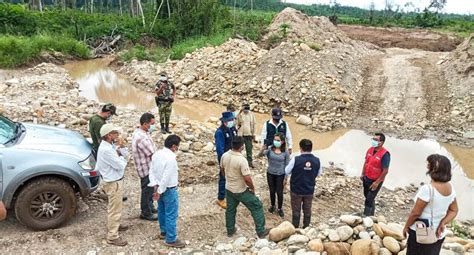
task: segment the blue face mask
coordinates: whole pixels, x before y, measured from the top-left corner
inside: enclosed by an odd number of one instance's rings
[[[230,121],[228,122],[227,123],[227,127],[230,128],[234,127],[235,125],[234,121]]]
[[[371,139],[371,143],[372,147],[378,147],[379,143],[378,141]]]
[[[150,134],[158,129],[156,127],[155,125],[150,125],[149,130],[148,128],[148,133],[150,133]]]
[[[280,141],[275,140],[274,139],[273,144],[276,148],[280,148],[282,144],[282,142]]]

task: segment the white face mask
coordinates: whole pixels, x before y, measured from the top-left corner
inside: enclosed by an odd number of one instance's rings
[[[230,128],[234,127],[235,125],[234,121],[230,121],[228,122],[227,123],[227,127]]]

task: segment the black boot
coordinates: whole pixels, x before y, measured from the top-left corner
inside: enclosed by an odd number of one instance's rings
[[[165,129],[166,133],[171,134],[173,133],[169,130],[169,123],[166,123],[165,125]]]
[[[300,217],[301,216],[294,216],[293,214],[292,219],[292,223],[295,228],[298,228],[299,227]]]
[[[367,206],[366,206],[364,210],[363,215],[365,217],[369,216],[373,216],[374,214],[375,208]]]
[[[161,132],[162,134],[166,134],[165,125],[164,123],[160,123],[161,127]]]
[[[307,216],[305,215],[303,218],[303,229],[307,228],[310,224],[311,220],[311,215]]]

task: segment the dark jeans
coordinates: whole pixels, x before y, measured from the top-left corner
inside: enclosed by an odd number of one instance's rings
[[[146,186],[150,183],[149,179],[149,175],[145,177],[141,178],[141,215],[147,217],[152,217],[153,215],[152,211],[153,205],[153,194],[154,190],[153,187],[150,187]]]
[[[218,189],[218,200],[222,200],[225,199],[226,195],[225,184],[226,184],[226,180],[224,174],[223,176],[220,168],[219,166],[219,172]]]
[[[304,228],[308,227],[311,221],[311,214],[313,194],[307,195],[301,195],[291,192],[291,197],[292,219],[292,223],[296,229],[297,228],[299,227],[300,220],[301,210],[303,210],[304,217],[303,218],[303,228]]]
[[[407,255],[439,255],[442,245],[443,241],[444,243],[444,238],[437,241],[436,243],[432,244],[420,244],[416,242],[416,233],[413,229],[409,229],[409,233],[407,244]]]
[[[267,172],[267,182],[269,187],[270,195],[271,206],[275,208],[275,195],[277,195],[278,199],[278,209],[281,209],[283,204],[283,190],[284,186],[283,185],[285,177],[285,174],[281,175],[277,175],[271,174]]]
[[[243,136],[244,140],[245,148],[246,152],[246,156],[249,166],[251,166],[253,165],[252,161],[253,162],[252,156],[253,150],[253,137],[251,136]]]
[[[235,219],[237,211],[237,207],[241,201],[245,205],[250,212],[253,218],[255,225],[257,234],[262,234],[265,230],[265,220],[263,208],[261,201],[251,192],[247,188],[247,190],[241,193],[233,193],[226,189],[227,202],[227,206],[225,215],[226,221],[226,228],[228,233],[232,233],[235,229]]]
[[[374,180],[369,179],[368,177],[364,176],[363,179],[363,183],[365,202],[364,215],[367,216],[374,216],[375,212],[375,199],[383,184],[383,182],[379,184],[378,188],[375,190],[371,190],[370,187]]]

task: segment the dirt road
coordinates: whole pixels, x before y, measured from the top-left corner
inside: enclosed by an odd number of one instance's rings
[[[370,130],[382,129],[386,131],[400,134],[409,133],[416,137],[424,134],[423,130],[429,134],[435,130],[442,130],[449,120],[444,117],[449,110],[449,93],[444,78],[437,64],[446,53],[433,52],[411,49],[388,48],[385,53],[373,56],[367,59],[366,65],[364,85],[360,95],[361,99],[357,109],[358,119],[354,120],[357,124]]]

